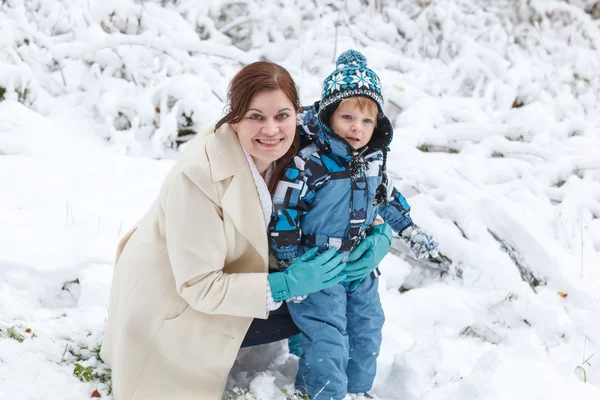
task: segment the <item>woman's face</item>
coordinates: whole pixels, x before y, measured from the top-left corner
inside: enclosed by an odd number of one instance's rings
[[[241,145],[252,157],[259,172],[263,174],[270,164],[283,156],[291,146],[296,132],[296,113],[294,105],[281,89],[256,93],[250,102],[248,109],[239,122],[230,126],[237,134]]]

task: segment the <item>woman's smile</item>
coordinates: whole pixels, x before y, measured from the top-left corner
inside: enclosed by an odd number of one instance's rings
[[[274,148],[280,145],[284,138],[279,138],[277,139],[256,139],[256,143],[257,142],[263,146],[269,148]]]

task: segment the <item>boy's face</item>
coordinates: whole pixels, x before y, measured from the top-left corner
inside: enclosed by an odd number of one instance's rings
[[[343,138],[355,149],[359,149],[365,146],[370,140],[373,134],[377,115],[365,110],[361,110],[358,106],[347,103],[340,104],[332,116],[330,122],[330,126],[332,130]]]

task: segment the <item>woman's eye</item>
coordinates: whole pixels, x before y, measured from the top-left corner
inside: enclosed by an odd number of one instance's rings
[[[289,114],[285,113],[281,113],[283,114],[279,114],[278,117],[280,119],[287,119],[289,116]]]
[[[260,115],[256,114],[252,114],[250,117],[250,119],[255,120],[260,120],[262,117]]]

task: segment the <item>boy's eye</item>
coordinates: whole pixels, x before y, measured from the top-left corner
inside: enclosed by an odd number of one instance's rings
[[[365,121],[364,122],[368,124],[370,124],[374,121],[371,119],[367,118],[363,120]]]
[[[345,114],[347,115],[342,115],[342,118],[349,120],[353,119],[352,118],[352,116],[350,115]]]

